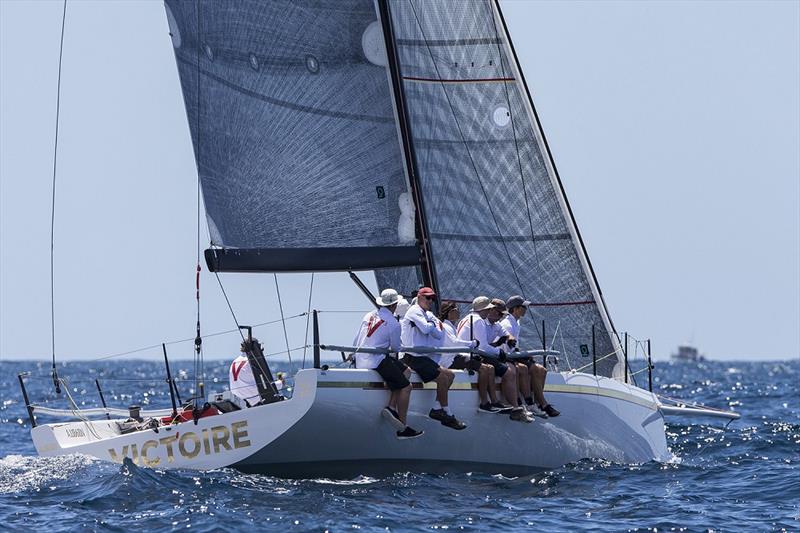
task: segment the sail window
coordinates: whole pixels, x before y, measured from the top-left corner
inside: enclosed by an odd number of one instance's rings
[[[380,22],[374,21],[367,26],[362,35],[362,50],[367,60],[374,65],[383,67],[387,66],[387,57],[384,38]]]
[[[509,125],[511,121],[510,113],[507,107],[503,106],[498,106],[494,111],[492,115],[492,119],[497,126],[503,128]]]
[[[306,67],[312,74],[318,74],[320,67],[319,62],[315,56],[311,55],[307,55],[305,59]]]

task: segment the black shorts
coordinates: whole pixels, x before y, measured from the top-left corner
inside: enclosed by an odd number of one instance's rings
[[[438,376],[440,372],[438,363],[426,356],[414,356],[407,353],[404,358],[404,362],[415,372],[419,375],[423,382],[429,382],[435,380]]]
[[[386,356],[375,369],[381,376],[390,390],[399,390],[407,387],[410,383],[404,373],[407,367],[403,362],[394,357]]]
[[[479,370],[481,362],[479,357],[468,357],[460,354],[456,356],[453,362],[449,367],[449,369],[456,370],[467,370],[471,373],[477,372]]]
[[[462,370],[466,369],[469,359],[463,355],[457,354],[452,363],[448,368],[455,370]]]
[[[507,364],[502,362],[498,359],[490,357],[483,357],[482,360],[483,363],[493,366],[495,375],[497,377],[501,377],[507,372],[509,368]]]

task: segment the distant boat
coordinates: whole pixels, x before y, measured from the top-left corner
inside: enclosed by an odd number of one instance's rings
[[[700,362],[705,361],[705,357],[699,353],[698,349],[692,346],[686,345],[680,345],[677,352],[672,354],[670,358],[674,361],[683,362]]]

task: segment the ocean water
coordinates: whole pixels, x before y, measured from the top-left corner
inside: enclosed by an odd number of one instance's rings
[[[672,463],[617,464],[590,459],[526,477],[510,478],[486,473],[433,475],[402,473],[383,478],[289,480],[266,476],[244,474],[228,469],[209,472],[148,470],[129,464],[109,464],[78,455],[43,459],[35,454],[16,374],[24,370],[33,371],[27,387],[32,401],[54,400],[47,364],[0,362],[0,530],[95,530],[110,531],[191,529],[202,531],[271,529],[278,530],[492,530],[702,531],[800,531],[800,360],[777,362],[708,362],[700,364],[659,363],[654,372],[654,390],[665,396],[702,402],[712,406],[735,408],[743,418],[732,423],[671,419],[666,437],[677,459]],[[137,402],[152,408],[170,404],[161,363],[138,361],[68,363],[59,369],[77,403],[98,405],[94,379],[99,377],[109,404],[122,407]],[[227,378],[226,362],[207,363],[209,388],[221,390]],[[174,362],[173,371],[181,377],[191,376],[191,362]],[[185,395],[191,383],[180,384]]]

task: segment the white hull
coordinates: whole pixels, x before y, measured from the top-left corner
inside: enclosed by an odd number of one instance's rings
[[[209,469],[231,466],[246,471],[291,476],[346,476],[394,471],[464,470],[511,473],[558,466],[585,458],[598,458],[624,463],[638,463],[651,460],[666,461],[672,457],[666,445],[663,418],[655,395],[612,379],[579,374],[549,372],[545,394],[563,415],[526,424],[509,420],[507,416],[478,413],[474,378],[460,371],[450,392],[450,409],[469,426],[463,431],[452,430],[427,417],[436,393],[431,383],[412,392],[409,424],[426,432],[420,439],[397,440],[392,427],[379,415],[389,396],[376,372],[365,370],[305,370],[297,373],[293,398],[286,401],[200,419],[197,425],[189,422],[170,427],[119,435],[114,420],[41,425],[32,430],[33,442],[41,455],[81,453],[101,459],[121,462],[125,456],[140,465],[158,468]]]

